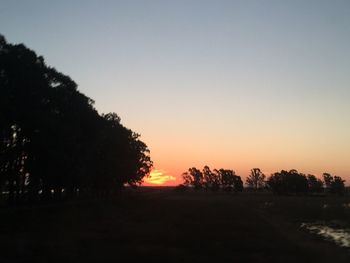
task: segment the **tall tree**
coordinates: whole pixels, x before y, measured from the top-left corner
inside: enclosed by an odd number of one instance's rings
[[[246,184],[249,185],[247,186],[254,189],[257,190],[261,188],[265,187],[265,176],[261,171],[259,168],[255,168],[251,169],[250,173],[246,180]]]
[[[183,173],[182,177],[183,175],[184,184],[190,186],[194,187],[194,189],[201,189],[203,186],[203,173],[198,169],[194,167],[190,168],[189,168],[187,172]]]
[[[214,191],[215,191],[219,190],[220,186],[220,178],[219,174],[215,171],[211,171],[211,170],[208,166],[204,166],[203,170],[202,170],[204,182],[206,189],[210,189]]]
[[[327,173],[323,173],[323,177],[327,192],[340,195],[343,195],[345,191],[345,180],[344,180],[339,176],[332,176],[331,174]]]
[[[328,190],[332,187],[331,186],[333,180],[333,176],[331,174],[327,173],[323,173],[323,178],[326,189]]]
[[[220,170],[215,170],[216,172],[219,176],[221,180],[221,186],[223,190],[228,191],[234,190],[235,191],[242,191],[243,189],[243,183],[240,176],[235,175],[235,171],[227,169],[218,169]]]
[[[309,192],[315,193],[319,193],[323,191],[323,183],[321,179],[316,178],[316,176],[309,174],[307,176]]]
[[[308,183],[307,179],[305,175],[301,173],[298,173],[298,171],[293,169],[293,170],[288,171],[282,170],[281,172],[277,172],[273,174],[268,178],[267,183],[274,193],[279,194],[306,194],[308,190]]]
[[[119,117],[115,114],[108,114],[100,116],[95,109],[93,100],[78,91],[76,83],[69,77],[46,65],[44,59],[22,44],[14,45],[7,43],[4,37],[0,35],[0,187],[10,191],[9,200],[14,200],[26,195],[33,199],[43,198],[48,199],[53,198],[52,191],[59,199],[62,192],[73,194],[80,190],[109,192],[126,184],[136,185],[142,182],[142,178],[151,171],[152,163],[147,146],[140,139],[140,135],[121,125]]]
[[[340,195],[344,195],[345,189],[345,180],[338,176],[334,176],[334,178],[331,184],[331,192]]]

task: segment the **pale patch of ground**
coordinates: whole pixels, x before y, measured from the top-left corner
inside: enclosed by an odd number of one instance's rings
[[[306,229],[312,233],[319,235],[323,237],[327,240],[333,241],[334,242],[340,246],[350,248],[350,229],[336,228],[325,225],[327,224],[313,223],[302,223],[300,227]]]

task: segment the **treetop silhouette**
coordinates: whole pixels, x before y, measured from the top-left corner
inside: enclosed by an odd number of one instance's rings
[[[123,126],[118,115],[114,113],[99,115],[94,107],[94,101],[78,91],[76,83],[69,77],[46,65],[43,57],[39,56],[22,44],[14,45],[7,42],[4,37],[0,34],[0,188],[4,191],[9,191],[9,202],[24,198],[28,200],[49,199],[53,197],[52,192],[59,199],[64,191],[68,195],[85,192],[89,194],[109,194],[121,188],[125,184],[136,185],[142,182],[143,177],[149,173],[152,166],[148,146],[139,139],[140,135]]]

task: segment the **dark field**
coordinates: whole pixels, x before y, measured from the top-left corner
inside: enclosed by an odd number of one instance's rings
[[[350,209],[341,206],[350,202],[350,197],[278,197],[264,193],[250,193],[234,194],[203,192],[192,192],[176,193],[170,188],[144,188],[123,193],[119,198],[104,200],[75,201],[46,205],[10,208],[4,207],[0,209],[0,262],[153,262],[309,262],[350,262],[350,249],[342,248],[300,229],[301,222],[325,221],[345,225],[349,223]]]

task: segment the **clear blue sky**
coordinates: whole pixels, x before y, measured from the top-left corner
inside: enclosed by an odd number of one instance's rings
[[[140,133],[143,139],[149,146],[156,167],[165,173],[177,176],[191,165],[232,168],[245,177],[251,167],[259,167],[267,173],[283,169],[297,169],[303,172],[319,174],[327,171],[350,179],[350,33],[350,1],[190,1],[134,1],[130,0],[120,1],[32,1],[0,0],[0,32],[12,43],[23,43],[45,57],[47,63],[68,75],[78,83],[79,90],[95,100],[99,112],[117,112],[125,125]]]

